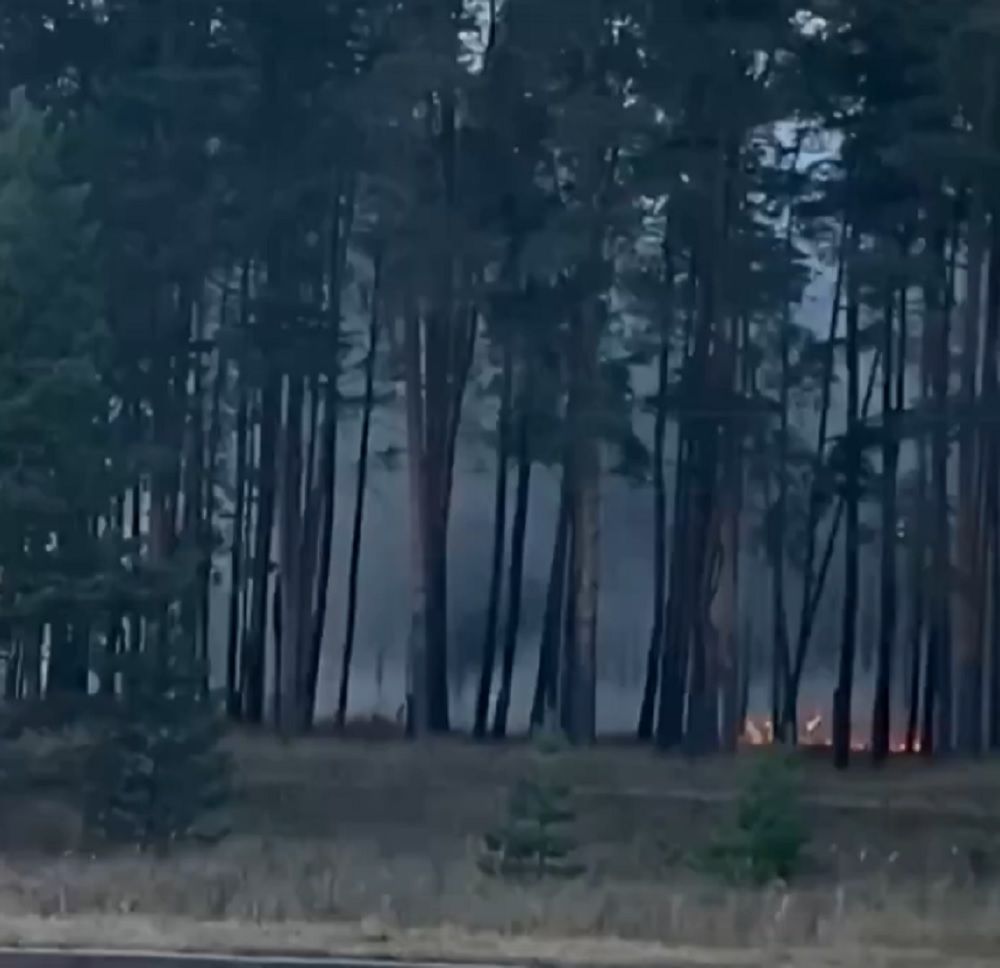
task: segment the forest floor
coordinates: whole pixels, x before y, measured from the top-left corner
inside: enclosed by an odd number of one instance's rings
[[[949,763],[932,766],[902,757],[875,771],[862,755],[847,774],[836,774],[821,752],[802,753],[803,816],[809,835],[805,868],[791,883],[760,888],[736,886],[700,872],[693,859],[727,829],[760,751],[697,762],[612,743],[590,750],[540,754],[526,743],[483,747],[459,740],[421,744],[317,737],[288,745],[267,736],[230,737],[238,787],[230,811],[231,835],[216,846],[178,850],[165,859],[134,855],[95,856],[82,842],[79,809],[52,778],[34,785],[5,784],[0,796],[0,943],[114,943],[145,947],[217,947],[490,959],[507,958],[624,965],[656,962],[750,964],[762,952],[810,950],[902,952],[912,965],[916,954],[980,957],[1000,954],[1000,765]],[[508,792],[516,780],[539,772],[570,787],[576,816],[574,831],[585,873],[574,880],[511,883],[484,875],[477,866],[483,834],[504,818]],[[34,763],[51,762],[52,742],[17,740],[0,747],[0,756],[27,751]]]

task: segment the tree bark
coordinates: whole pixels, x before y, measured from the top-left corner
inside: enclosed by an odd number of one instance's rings
[[[352,530],[347,597],[347,614],[336,718],[337,724],[342,729],[346,723],[350,674],[354,650],[363,527],[370,445],[371,425],[374,402],[374,379],[380,332],[381,259],[376,258],[369,330],[369,345],[365,363],[363,415],[359,451],[354,514]]]
[[[544,726],[553,727],[558,721],[558,699],[565,590],[571,522],[571,486],[568,466],[564,466],[561,485],[559,509],[548,581],[538,661],[538,669],[531,713],[531,726],[535,728]]]
[[[310,725],[314,719],[321,658],[329,599],[335,514],[337,447],[339,424],[339,390],[342,296],[347,244],[352,228],[355,205],[353,183],[345,187],[338,183],[335,193],[329,244],[329,266],[327,275],[331,362],[326,373],[326,390],[324,395],[322,441],[318,476],[320,519],[318,554],[318,568],[313,587],[311,609],[312,621],[308,650],[305,685],[306,712]]]
[[[526,538],[532,464],[531,453],[531,429],[533,401],[530,373],[525,373],[521,395],[516,449],[517,463],[517,478],[511,540],[511,555],[508,588],[508,611],[505,629],[501,684],[496,704],[493,727],[493,739],[505,738],[512,691],[512,683],[520,625]]]
[[[871,750],[874,762],[883,762],[890,752],[891,730],[891,689],[897,622],[897,483],[899,444],[896,415],[894,358],[895,354],[892,299],[894,291],[888,299],[883,323],[882,380],[882,432],[882,523],[880,569],[880,613],[877,672],[872,722]],[[895,362],[901,371],[905,366],[905,357]]]
[[[653,540],[653,618],[647,657],[644,689],[637,730],[637,738],[644,743],[652,737],[666,616],[667,548],[667,508],[665,459],[669,373],[670,330],[673,324],[673,299],[674,269],[667,240],[663,244],[664,283],[666,287],[666,305],[661,313],[660,340],[657,364],[657,395],[653,437],[653,507],[654,517]]]
[[[855,268],[851,265],[848,269],[848,300],[846,316],[847,398],[846,404],[847,426],[846,434],[845,503],[845,531],[844,594],[842,618],[842,636],[837,683],[834,695],[832,732],[834,763],[838,769],[847,768],[850,759],[852,732],[852,709],[859,587],[860,489],[860,421],[859,331],[860,297]],[[856,252],[856,244],[852,244],[851,251]]]
[[[251,591],[249,631],[244,640],[244,651],[240,664],[244,720],[251,725],[261,725],[264,719],[265,673],[265,648],[268,613],[268,598],[271,570],[271,547],[274,522],[277,461],[277,440],[281,401],[280,376],[272,371],[267,377],[261,397],[260,412],[260,441],[257,473],[258,481]]]
[[[596,680],[597,624],[600,554],[600,461],[596,432],[600,416],[594,409],[600,396],[598,367],[599,337],[599,308],[592,300],[579,314],[576,320],[577,357],[575,378],[577,399],[574,404],[574,491],[573,498],[574,536],[572,562],[572,580],[574,592],[574,655],[569,738],[576,745],[591,744],[596,738]]]
[[[481,739],[486,736],[491,692],[496,659],[499,614],[501,605],[506,542],[508,462],[510,443],[510,429],[513,393],[513,348],[511,335],[506,333],[503,354],[503,367],[500,406],[498,420],[497,458],[494,503],[493,538],[489,591],[483,649],[474,720],[474,737]]]

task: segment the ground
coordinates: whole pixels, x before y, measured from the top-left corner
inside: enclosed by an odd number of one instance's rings
[[[733,824],[735,804],[762,752],[694,763],[615,743],[589,751],[540,754],[527,743],[484,747],[458,740],[413,745],[397,740],[313,738],[287,745],[264,735],[229,738],[238,781],[229,837],[217,846],[178,850],[166,860],[136,855],[94,855],[81,838],[79,815],[65,783],[74,753],[59,740],[19,739],[0,746],[0,763],[20,763],[0,796],[0,942],[131,944],[346,951],[590,961],[620,964],[663,960],[668,947],[686,965],[698,957],[736,965],[767,951],[852,951],[859,945],[903,951],[911,965],[916,952],[985,957],[1000,951],[1000,770],[994,765],[933,765],[901,758],[876,771],[863,758],[845,775],[835,773],[822,753],[803,754],[800,765],[810,846],[804,871],[788,883],[746,888],[700,870],[694,858]],[[517,779],[540,769],[571,788],[577,815],[576,833],[587,873],[569,882],[509,883],[485,876],[477,867],[482,835],[502,817],[508,790]]]

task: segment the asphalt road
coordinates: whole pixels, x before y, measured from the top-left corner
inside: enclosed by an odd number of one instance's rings
[[[209,955],[161,952],[124,952],[108,950],[0,949],[0,968],[132,968],[511,968],[510,965],[463,964],[454,962],[412,961],[314,956],[248,955]]]
[[[111,949],[16,948],[0,947],[0,968],[544,968],[547,962],[535,959],[499,962],[479,961],[473,962],[326,956],[322,955],[228,954],[202,954],[160,951],[127,951]],[[706,968],[704,963],[688,965],[681,961],[665,960],[663,968]],[[748,963],[744,962],[732,968],[748,968]],[[714,968],[726,968],[720,964]]]
[[[464,964],[460,962],[406,961],[387,958],[343,958],[322,956],[274,955],[213,955],[164,952],[156,951],[143,952],[106,950],[63,950],[51,948],[30,948],[20,949],[0,948],[0,968],[518,968],[510,965]],[[537,968],[537,964],[532,964],[529,968]]]
[[[520,962],[471,962],[325,956],[273,955],[221,955],[162,952],[158,951],[139,952],[114,950],[35,948],[0,948],[0,968],[542,968],[547,962],[531,959]],[[684,960],[665,959],[662,968],[706,968],[706,962],[688,965]],[[749,968],[752,962],[742,961],[736,968]],[[714,968],[726,968],[721,963]]]

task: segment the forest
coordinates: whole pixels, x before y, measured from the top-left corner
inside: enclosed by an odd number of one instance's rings
[[[744,735],[750,677],[769,683],[768,736],[794,743],[805,727],[798,701],[824,594],[839,594],[829,737],[838,766],[849,762],[859,715],[872,724],[863,744],[878,761],[895,749],[974,754],[1000,745],[1000,456],[994,436],[1000,307],[996,13],[990,4],[830,0],[817,4],[568,0],[264,2],[6,0],[0,26],[5,121],[0,149],[4,376],[1,382],[3,641],[9,701],[117,695],[128,656],[185,653],[233,721],[294,736],[314,727],[320,660],[338,667],[337,725],[347,723],[358,607],[371,464],[394,457],[371,446],[373,416],[392,410],[404,428],[395,473],[405,474],[408,569],[405,726],[411,736],[450,731],[449,522],[462,447],[487,448],[495,476],[486,609],[474,648],[475,736],[505,736],[519,640],[531,480],[547,473],[560,483],[529,721],[587,745],[597,737],[600,578],[616,566],[602,556],[602,487],[609,475],[624,477],[651,512],[645,688],[634,718],[638,740],[698,754],[734,748]],[[878,585],[872,709],[858,712],[859,603],[867,571]],[[328,620],[331,580],[346,581],[345,616]],[[355,463],[353,501],[337,501],[336,476]],[[334,547],[335,516],[351,519],[349,544]],[[752,603],[741,589],[745,571],[757,572]],[[823,305],[802,309],[817,278]]]
[[[0,0],[0,945],[79,943],[485,959],[526,963],[667,964],[662,945],[730,946],[730,968],[775,945],[879,945],[926,953],[997,952],[1000,644],[1000,8],[980,0]],[[615,730],[604,724],[627,666],[638,684]]]
[[[405,476],[408,576],[406,683],[399,716],[411,736],[449,732],[452,655],[449,526],[463,447],[487,451],[494,483],[484,621],[474,634],[475,737],[505,737],[520,633],[529,501],[540,474],[559,481],[529,721],[583,746],[595,742],[599,686],[601,579],[617,566],[603,554],[602,494],[609,478],[623,478],[650,510],[645,685],[634,728],[638,741],[697,754],[734,749],[745,736],[749,679],[767,681],[771,716],[751,731],[792,744],[810,729],[798,699],[824,597],[837,594],[829,743],[841,768],[862,744],[878,762],[894,751],[975,754],[1000,746],[1000,459],[993,412],[1000,397],[1000,232],[997,13],[989,2],[905,0],[681,0],[652,4],[629,0],[342,0],[5,0],[0,15],[0,84],[6,109],[0,141],[0,393],[2,628],[6,699],[15,704],[76,710],[89,694],[114,701],[138,670],[197,663],[203,687],[233,722],[293,737],[314,729],[320,661],[338,668],[337,726],[347,726],[357,638],[358,587],[367,536],[380,525],[365,498],[377,466]],[[859,604],[868,575],[877,583],[872,710],[858,708]],[[402,446],[373,452],[372,426],[382,412],[399,417]],[[346,584],[344,616],[328,617],[332,580]],[[353,500],[336,502],[338,474],[355,478]],[[336,517],[351,521],[344,548],[333,542]],[[862,743],[852,722],[871,721]]]

